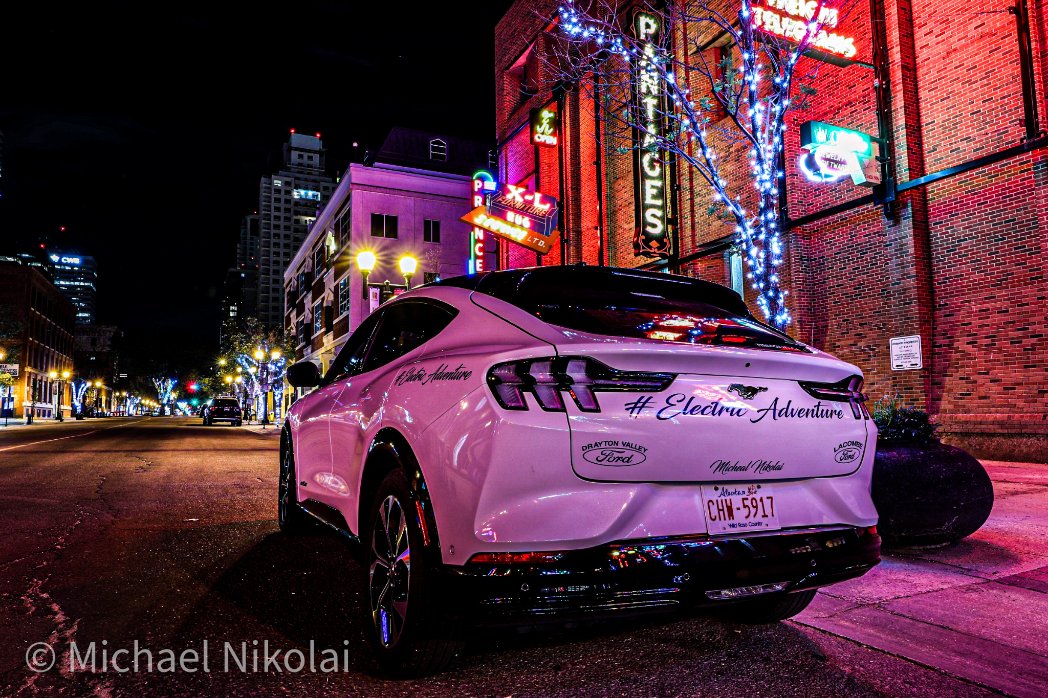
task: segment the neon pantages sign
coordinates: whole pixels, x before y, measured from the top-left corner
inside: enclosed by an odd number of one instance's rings
[[[667,195],[667,177],[664,152],[656,147],[657,139],[664,134],[665,95],[662,90],[657,66],[657,50],[662,40],[661,20],[656,16],[642,12],[635,14],[633,29],[643,48],[643,56],[637,63],[634,80],[637,122],[641,126],[635,130],[635,198],[637,202],[637,229],[634,242],[634,250],[637,255],[651,257],[668,257],[671,253],[671,239],[669,228],[669,205]]]
[[[815,0],[759,0],[766,3],[766,7],[753,6],[754,27],[766,33],[799,43],[804,37],[808,29],[808,25],[815,17],[820,4]],[[811,42],[812,48],[846,58],[853,58],[857,52],[854,38],[834,31],[839,25],[839,9],[823,6],[818,15],[817,21],[820,27]]]

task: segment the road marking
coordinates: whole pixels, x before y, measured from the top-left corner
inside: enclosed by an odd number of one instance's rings
[[[127,426],[135,423],[135,422],[124,424],[118,424],[73,435],[66,436],[11,446],[3,448],[0,448],[0,452],[8,451],[30,446],[62,440],[85,436],[105,430]]]

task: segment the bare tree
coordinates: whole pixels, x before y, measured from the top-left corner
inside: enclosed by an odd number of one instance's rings
[[[783,146],[787,112],[801,107],[814,91],[810,86],[819,62],[811,60],[803,76],[797,68],[802,55],[809,51],[845,54],[855,51],[823,26],[836,26],[841,10],[824,6],[824,0],[768,0],[764,7],[742,0],[736,15],[724,13],[734,2],[671,0],[660,7],[646,3],[594,0],[585,3],[568,0],[560,7],[558,24],[551,31],[550,51],[544,58],[547,70],[558,81],[596,92],[602,102],[601,121],[610,147],[638,152],[638,167],[654,172],[674,162],[693,169],[712,189],[711,215],[718,215],[732,226],[737,247],[743,252],[749,280],[765,318],[780,329],[792,320],[778,273],[783,260],[780,224],[780,181],[784,178]],[[760,30],[762,13],[789,4],[788,13],[806,20],[774,18],[782,36]],[[740,150],[748,155],[749,176],[738,177],[724,161]],[[657,219],[649,223],[657,230]]]

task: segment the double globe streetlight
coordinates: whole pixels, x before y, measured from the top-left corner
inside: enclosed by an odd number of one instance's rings
[[[52,370],[47,374],[51,382],[55,400],[55,413],[54,418],[58,421],[65,421],[62,413],[63,381],[68,381],[71,376],[71,372],[67,370],[59,374],[56,370]],[[58,380],[60,375],[62,381]],[[55,383],[57,383],[57,391],[56,388]]]
[[[362,299],[368,299],[369,277],[377,263],[377,256],[373,251],[365,250],[357,254],[355,260],[363,279],[362,290]],[[405,280],[405,288],[410,291],[410,282],[418,267],[418,260],[409,254],[399,258],[398,264],[401,274]]]

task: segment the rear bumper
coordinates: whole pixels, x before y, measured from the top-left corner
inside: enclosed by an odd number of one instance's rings
[[[236,422],[241,421],[241,417],[233,416],[211,416],[206,419],[213,422]]]
[[[521,557],[498,561],[443,567],[444,592],[464,619],[485,625],[529,623],[546,619],[560,621],[635,612],[714,604],[706,592],[765,584],[786,583],[785,592],[810,589],[861,576],[879,562],[880,540],[875,528],[830,527],[784,531],[768,534],[712,539],[705,535],[621,542],[586,549],[538,555],[534,562],[524,562]]]

